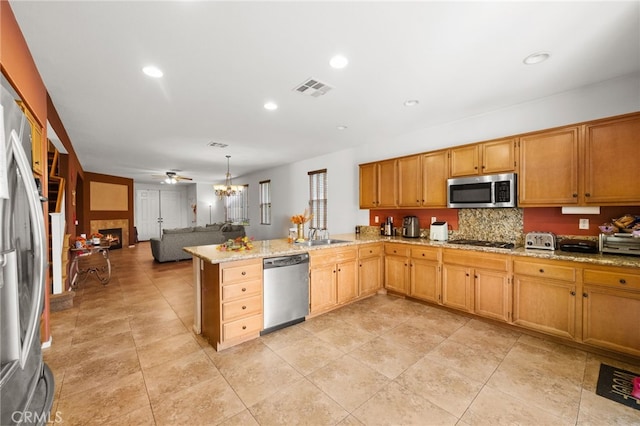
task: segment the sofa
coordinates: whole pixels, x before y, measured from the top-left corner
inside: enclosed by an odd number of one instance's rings
[[[246,236],[245,230],[243,225],[234,225],[227,223],[220,224],[212,224],[202,227],[203,226],[169,229],[163,229],[161,238],[151,238],[150,241],[152,254],[155,260],[159,262],[164,262],[191,259],[191,255],[183,251],[183,247],[217,244],[220,244],[228,240]]]

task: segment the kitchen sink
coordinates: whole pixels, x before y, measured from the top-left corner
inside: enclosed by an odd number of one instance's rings
[[[331,239],[322,239],[320,240],[311,240],[303,242],[297,243],[296,242],[297,245],[308,246],[318,246],[331,245],[340,243],[344,243],[351,242],[347,240]]]

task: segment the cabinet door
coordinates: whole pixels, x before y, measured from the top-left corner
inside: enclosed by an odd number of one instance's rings
[[[584,199],[586,204],[603,205],[610,204],[632,203],[637,204],[640,199],[640,186],[636,180],[639,167],[638,152],[640,148],[640,114],[622,119],[603,122],[586,126],[584,182]]]
[[[483,270],[474,270],[475,289],[474,312],[479,315],[502,321],[508,322],[509,320],[511,301],[510,289],[508,277],[504,272]]]
[[[578,203],[578,158],[579,130],[577,126],[563,129],[520,137],[520,170],[518,186],[519,190],[519,206],[539,206],[574,205]]]
[[[402,158],[398,159],[398,179],[399,183],[398,194],[398,206],[405,207],[419,207],[422,202],[422,191],[421,187],[422,179],[421,156],[417,155],[415,156]]]
[[[360,185],[359,190],[359,200],[360,208],[364,209],[377,207],[378,199],[378,187],[377,183],[378,179],[378,167],[377,163],[359,165],[359,181]]]
[[[575,339],[576,287],[574,283],[514,275],[514,292],[513,323],[517,325],[546,333],[571,339]]]
[[[411,259],[410,270],[411,277],[410,282],[410,295],[416,298],[435,303],[440,303],[440,297],[441,285],[439,264],[436,262],[427,261],[416,259]]]
[[[324,311],[333,307],[337,304],[337,296],[336,285],[337,281],[335,265],[322,265],[310,269],[310,313],[315,314]]]
[[[397,160],[393,159],[378,163],[378,203],[376,207],[382,208],[385,207],[395,207],[397,202]]]
[[[455,177],[475,175],[479,174],[479,146],[476,144],[472,145],[456,148],[452,148],[450,151],[450,176]]]
[[[448,160],[449,150],[439,151],[423,155],[422,160],[422,206],[429,207],[446,207],[447,203],[447,180],[449,176],[449,162]]]
[[[403,294],[408,294],[408,257],[390,256],[388,254],[385,258],[385,268],[384,272],[385,280],[385,287],[390,290]]]
[[[583,296],[583,343],[630,354],[636,356],[640,356],[640,293],[624,291],[603,287],[585,286]]]
[[[463,266],[443,264],[442,277],[442,304],[449,307],[469,312],[472,312],[473,300],[471,272],[469,268]]]
[[[375,293],[382,287],[382,271],[383,261],[381,256],[377,256],[375,257],[361,258],[359,262],[359,296]]]
[[[481,158],[482,163],[481,174],[491,174],[513,172],[516,166],[516,159],[515,155],[516,147],[516,143],[515,139],[505,139],[495,141],[485,142],[481,144]]]
[[[345,262],[338,264],[336,269],[337,279],[337,303],[340,304],[350,301],[358,297],[358,279],[357,274],[358,272],[356,260]]]

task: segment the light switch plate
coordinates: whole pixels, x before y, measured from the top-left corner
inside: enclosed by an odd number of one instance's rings
[[[579,222],[579,229],[585,229],[585,230],[589,229],[589,219],[580,219]]]

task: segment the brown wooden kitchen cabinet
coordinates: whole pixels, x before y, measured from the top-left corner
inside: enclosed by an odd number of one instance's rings
[[[441,303],[441,249],[437,247],[412,247],[410,258],[410,280],[409,295],[412,297],[434,303]]]
[[[310,251],[310,315],[315,315],[332,309],[342,304],[352,301],[358,297],[358,284],[357,251],[356,247],[339,248]]]
[[[517,157],[517,143],[515,138],[509,138],[456,147],[450,149],[450,177],[456,177],[491,174],[512,172],[516,171]]]
[[[251,339],[258,337],[263,325],[263,302],[262,259],[252,259],[218,264],[203,263],[202,275],[202,334],[216,350],[221,350]]]
[[[640,357],[640,273],[637,269],[599,266],[590,267],[583,269],[583,279],[584,285],[582,294],[583,312],[582,340],[585,344],[629,354]]]
[[[409,265],[410,248],[407,244],[395,243],[384,243],[385,260],[384,275],[384,284],[385,288],[394,292],[404,295],[409,294],[409,284],[410,280]]]
[[[510,266],[509,257],[502,254],[450,249],[444,249],[442,256],[442,304],[446,306],[502,321],[509,322],[511,310]]]
[[[397,163],[398,167],[398,207],[420,207],[422,204],[422,176],[423,172],[422,167],[421,155],[414,155],[414,156],[399,158]]]
[[[577,333],[576,317],[577,299],[576,295],[579,290],[578,272],[572,263],[552,260],[517,258],[513,263],[514,282],[513,309],[513,324],[572,340],[576,339]]]
[[[24,102],[20,101],[16,101],[26,116],[31,126],[31,132],[30,136],[31,140],[32,168],[33,172],[39,175],[43,175],[45,170],[43,166],[44,161],[43,156],[43,137],[42,139],[43,132],[42,127],[35,118]]]
[[[602,120],[585,126],[584,187],[582,193],[584,197],[583,204],[600,206],[605,205],[637,205],[640,201],[640,186],[637,181],[639,166],[638,153],[640,149],[640,114],[634,114],[611,120]]]
[[[449,174],[448,150],[442,150],[398,159],[398,207],[425,207],[442,208],[447,206],[447,181]]]
[[[372,163],[364,164],[359,166],[360,182],[360,186],[359,190],[360,196],[360,208],[366,209],[396,207],[397,203],[397,159],[393,159]]]
[[[375,294],[378,290],[382,288],[383,272],[383,259],[384,252],[382,243],[370,244],[359,247],[358,252],[358,281],[359,285],[358,292],[358,297]]]

